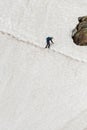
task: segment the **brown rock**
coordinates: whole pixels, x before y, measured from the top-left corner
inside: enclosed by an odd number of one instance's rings
[[[87,16],[82,16],[84,17],[79,17],[78,20],[79,22],[75,29],[72,31],[72,38],[75,44],[78,45],[82,46],[87,45]]]

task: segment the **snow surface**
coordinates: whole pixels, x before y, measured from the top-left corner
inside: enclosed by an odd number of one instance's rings
[[[76,118],[66,124],[66,126],[61,130],[87,130],[87,110],[86,110],[82,112],[76,117]]]
[[[80,60],[84,59],[83,60],[87,61],[87,51],[86,47],[79,47],[74,44],[71,38],[71,35],[72,31],[78,22],[78,17],[80,16],[87,15],[87,0],[82,0],[84,1],[78,0],[66,0],[68,1],[62,0],[0,0],[0,29],[1,31],[8,32],[15,35],[17,37],[21,39],[29,41],[42,47],[46,46],[45,45],[45,38],[48,36],[54,36],[55,46],[52,47],[57,51],[59,51],[67,55],[74,56],[72,57],[77,58]]]
[[[60,0],[31,0],[0,0],[0,130],[86,130],[87,128],[87,81],[86,76],[87,78],[87,47],[80,47],[75,45],[71,39],[71,35],[72,29],[76,26],[77,22],[77,18],[80,16],[86,15],[87,9],[87,1],[73,0]],[[52,50],[44,49],[45,43],[45,38],[48,36],[53,36],[55,43],[50,49]]]
[[[28,43],[20,41],[6,34],[4,34],[0,33],[0,129],[7,130],[25,130],[23,129],[29,130],[27,129],[34,130],[57,130],[63,127],[68,121],[72,119],[82,111],[87,108],[87,82],[86,75],[87,75],[86,71],[87,63],[79,62],[51,50],[39,48]],[[85,73],[85,77],[84,76]]]

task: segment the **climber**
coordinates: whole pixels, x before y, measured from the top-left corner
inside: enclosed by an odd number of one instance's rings
[[[47,43],[45,48],[50,48],[50,45],[51,43],[54,44],[53,40],[52,42],[53,37],[47,37],[46,39],[46,43]]]

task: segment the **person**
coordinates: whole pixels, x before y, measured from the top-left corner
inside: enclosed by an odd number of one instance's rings
[[[54,37],[47,37],[46,39],[46,43],[47,43],[45,48],[50,48],[50,45],[51,43],[54,44],[53,40],[52,42],[53,38]]]

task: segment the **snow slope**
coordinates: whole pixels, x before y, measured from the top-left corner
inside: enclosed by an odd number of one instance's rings
[[[29,41],[42,47],[46,46],[45,45],[45,38],[48,36],[54,36],[55,46],[52,47],[57,51],[59,51],[67,55],[73,56],[74,58],[76,57],[80,60],[85,59],[83,60],[87,61],[87,51],[86,47],[79,47],[73,44],[73,42],[71,38],[71,33],[73,28],[76,26],[77,22],[77,18],[80,16],[87,15],[87,1],[85,0],[84,1],[78,0],[66,0],[68,1],[62,0],[60,1],[58,0],[15,0],[0,0],[0,30],[6,32],[8,32],[15,35],[17,37],[21,39]]]
[[[76,26],[77,22],[77,18],[80,16],[86,15],[87,9],[87,1],[76,0],[60,0],[23,0],[0,0],[0,130],[61,130],[83,130],[87,128],[86,122],[87,108],[87,78],[87,47],[79,47],[74,44],[71,38],[72,29]],[[48,36],[54,36],[55,45],[52,46],[51,50],[44,49],[45,43],[45,38]]]
[[[77,117],[67,123],[66,126],[61,130],[74,130],[72,129],[77,130],[87,130],[87,110],[84,110],[84,111],[80,113]]]
[[[0,129],[7,130],[25,130],[23,129],[30,130],[59,130],[59,129],[64,127],[67,122],[74,118],[82,111],[87,108],[87,103],[86,105],[87,99],[87,79],[85,78],[87,74],[87,63],[80,62],[60,54],[51,50],[39,48],[23,41],[19,41],[15,38],[12,37],[7,34],[4,34],[0,33]]]

